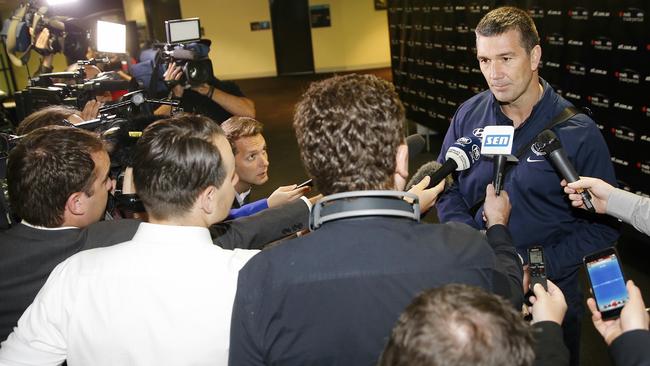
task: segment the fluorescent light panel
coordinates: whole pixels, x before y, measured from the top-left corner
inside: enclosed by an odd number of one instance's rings
[[[103,21],[97,21],[97,51],[101,52],[116,53],[126,53],[126,26],[122,24],[114,23]]]

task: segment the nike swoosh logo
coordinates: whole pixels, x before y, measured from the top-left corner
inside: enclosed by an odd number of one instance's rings
[[[527,161],[528,162],[532,163],[537,162],[542,162],[546,160],[531,160],[530,156],[529,158],[528,156]]]

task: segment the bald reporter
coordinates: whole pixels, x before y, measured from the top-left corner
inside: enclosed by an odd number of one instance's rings
[[[589,177],[581,177],[578,181],[567,184],[565,179],[561,183],[571,202],[574,207],[585,208],[579,190],[588,190],[591,194],[592,198],[592,202],[597,213],[606,214],[613,216],[627,223],[632,225],[638,230],[647,235],[650,235],[650,199],[616,188],[600,179]]]
[[[557,366],[568,365],[568,350],[562,342],[561,325],[567,306],[559,287],[548,281],[549,293],[540,285],[535,286],[532,327],[523,320],[520,313],[501,297],[490,293],[478,287],[459,284],[452,284],[424,291],[415,298],[398,319],[380,359],[378,366],[460,366],[471,365],[494,366]]]

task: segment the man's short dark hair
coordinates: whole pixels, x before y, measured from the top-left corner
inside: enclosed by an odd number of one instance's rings
[[[402,314],[393,330],[389,341],[379,362],[379,366],[437,366],[441,365],[454,366],[468,365],[487,366],[520,366],[533,365],[534,355],[532,329],[513,308],[511,304],[496,295],[491,294],[480,288],[466,285],[454,284],[426,291],[415,298]]]
[[[293,125],[295,129],[303,163],[308,173],[323,194],[360,190],[393,189],[393,175],[396,169],[396,156],[398,146],[404,142],[403,128],[404,118],[404,108],[392,84],[373,75],[350,74],[343,76],[337,76],[312,84],[296,106]]]
[[[224,182],[227,172],[220,153],[214,144],[216,137],[224,135],[222,129],[211,119],[198,115],[184,115],[159,121],[146,128],[136,147],[133,167],[134,183],[138,194],[150,215],[159,219],[182,216],[189,211],[202,191],[211,185],[219,188]]]
[[[487,13],[480,21],[477,26],[475,31],[477,35],[488,37],[497,36],[514,29],[519,30],[521,45],[529,54],[535,46],[540,44],[540,38],[533,20],[526,11],[515,7],[499,7]]]
[[[34,130],[22,139],[16,147],[8,154],[7,175],[11,208],[19,217],[31,224],[50,228],[62,226],[66,202],[70,195],[76,192],[84,192],[89,196],[93,196],[92,186],[97,174],[91,154],[105,150],[103,144],[96,135],[73,127],[49,126]]]
[[[223,129],[226,136],[231,145],[234,154],[238,153],[237,152],[235,143],[238,139],[242,138],[255,136],[263,132],[263,124],[253,118],[237,116],[232,116],[221,124],[221,128]]]
[[[41,109],[32,113],[23,119],[17,127],[16,132],[19,135],[24,135],[38,128],[52,125],[65,126],[69,126],[64,121],[74,114],[79,113],[79,111],[71,107],[63,105],[53,105]]]

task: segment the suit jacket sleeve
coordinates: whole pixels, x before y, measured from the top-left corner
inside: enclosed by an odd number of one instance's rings
[[[254,215],[240,218],[236,220],[231,220],[213,225],[209,228],[213,239],[214,243],[225,249],[232,249],[236,248],[247,249],[261,249],[267,244],[302,230],[308,227],[309,217],[309,209],[306,203],[300,199],[277,207],[266,209]]]
[[[511,236],[507,228],[502,225],[492,225],[487,231],[487,240],[490,246],[493,250],[497,261],[496,265],[497,270],[493,278],[493,282],[494,292],[511,301],[516,308],[520,309],[523,302],[523,269],[521,260],[513,245]]]
[[[569,352],[563,341],[563,335],[561,326],[555,322],[549,321],[534,323],[533,327],[535,342],[534,351],[535,349],[535,366],[558,366],[569,365]]]
[[[609,348],[610,355],[612,356],[615,365],[620,366],[626,366],[630,365],[641,366],[646,366],[650,365],[650,348],[648,347],[650,344],[650,331],[646,330],[633,330],[622,334],[612,342]]]

